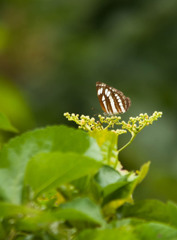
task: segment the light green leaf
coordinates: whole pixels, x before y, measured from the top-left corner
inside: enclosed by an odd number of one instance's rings
[[[167,210],[169,217],[170,224],[176,227],[177,227],[177,205],[174,203],[170,201],[167,203]]]
[[[109,223],[109,227],[115,228],[119,228],[123,226],[131,226],[133,227],[142,223],[146,222],[145,220],[136,218],[122,218],[124,219],[113,220],[113,221]],[[119,215],[120,217],[120,212]]]
[[[31,231],[35,231],[43,229],[48,228],[49,224],[53,222],[57,221],[57,219],[53,213],[48,211],[42,211],[38,209],[31,208],[23,205],[17,205],[5,202],[0,202],[0,217],[3,218],[12,218],[14,222],[16,229],[16,230]]]
[[[150,162],[148,162],[142,165],[138,174],[138,177],[134,183],[133,189],[134,188],[140,183],[141,183],[146,176],[149,170],[150,164]]]
[[[91,138],[88,134],[80,130],[78,130],[64,126],[54,126],[36,130],[24,134],[11,140],[9,143],[4,146],[0,153],[0,194],[1,198],[7,201],[14,203],[20,203],[21,201],[23,182],[26,167],[28,162],[32,158],[37,154],[42,153],[47,153],[59,151],[65,153],[70,152],[77,153],[81,155],[93,158],[98,161],[102,159],[101,153],[95,139]]]
[[[2,113],[0,111],[0,130],[13,132],[17,133],[18,131],[10,122],[6,116]]]
[[[37,214],[40,214],[40,211],[35,209],[31,208],[21,205],[17,205],[5,202],[0,202],[0,217],[2,218],[18,215],[23,214],[27,214],[33,216]]]
[[[18,230],[29,231],[35,231],[43,229],[48,229],[49,225],[54,222],[61,220],[72,220],[78,222],[83,222],[90,223],[98,225],[102,225],[105,224],[101,214],[100,208],[88,198],[79,198],[69,202],[62,204],[59,208],[54,211],[43,211],[25,206],[21,205],[16,205],[5,202],[0,202],[0,217],[3,218],[9,218],[9,217],[13,218],[15,223]]]
[[[167,240],[176,240],[177,238],[177,229],[171,226],[168,225],[170,224],[161,223],[153,221],[147,222],[145,220],[141,219],[137,219],[135,215],[133,218],[129,218],[115,221],[109,224],[109,227],[114,229],[117,228],[121,230],[123,228],[131,229],[133,233],[134,233],[138,240],[160,240],[158,239]]]
[[[138,235],[139,239],[144,240],[176,240],[177,238],[177,229],[174,228],[165,224],[153,222],[151,222],[147,223],[141,224],[137,226],[136,225],[135,232]]]
[[[82,231],[76,239],[77,240],[113,240],[119,239],[124,240],[138,240],[140,239],[136,237],[135,233],[133,233],[133,228],[131,226],[125,227],[124,227],[109,229],[90,230],[88,230]]]
[[[115,166],[115,164],[117,161],[118,153],[117,149],[118,143],[118,136],[115,132],[109,131],[106,129],[107,130],[98,131],[94,131],[89,134],[94,137],[96,140],[101,149],[104,163],[113,166]]]
[[[7,79],[0,77],[0,112],[3,112],[9,118],[13,125],[14,125],[21,131],[34,127],[34,119],[31,111],[25,98],[18,88],[12,82]]]
[[[79,178],[90,173],[92,173],[96,170],[101,166],[101,162],[91,158],[75,153],[70,153],[55,152],[51,153],[40,153],[38,154],[30,160],[27,166],[26,174],[25,179],[25,183],[31,187],[34,192],[34,198],[40,193],[50,188],[56,187],[64,183],[67,183],[71,181]]]
[[[77,198],[79,199],[74,199],[73,201],[65,203],[60,206],[60,209],[55,212],[55,216],[60,219],[71,220],[83,221],[90,222],[96,224],[102,225],[104,224],[104,220],[102,217],[100,208],[88,198]]]

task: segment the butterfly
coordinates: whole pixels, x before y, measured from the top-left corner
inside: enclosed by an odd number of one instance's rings
[[[125,97],[123,93],[120,91],[104,83],[100,82],[96,82],[96,86],[97,94],[100,104],[104,112],[110,115],[124,113],[128,110],[131,104],[131,101],[129,97]]]

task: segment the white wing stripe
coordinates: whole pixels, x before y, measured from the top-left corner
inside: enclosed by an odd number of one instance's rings
[[[123,112],[124,114],[125,110],[123,106],[122,102],[119,102],[119,106],[120,106],[122,112]]]
[[[124,113],[127,111],[130,106],[131,102],[129,98],[126,98],[122,92],[106,84],[101,82],[97,82],[96,85],[97,89],[97,93],[102,109],[107,113],[111,115],[113,114]],[[109,107],[109,112],[108,109],[108,105]]]
[[[109,98],[112,109],[113,113],[114,114],[118,113],[117,109],[116,109],[114,101],[111,95]]]
[[[107,108],[106,101],[103,101],[103,103],[107,113],[109,113]]]
[[[103,90],[103,88],[99,88],[98,91],[98,95],[102,94]]]

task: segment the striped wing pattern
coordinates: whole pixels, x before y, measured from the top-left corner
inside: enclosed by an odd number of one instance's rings
[[[124,113],[127,111],[131,104],[131,102],[130,98],[124,96],[124,94],[120,91],[104,83],[100,82],[96,82],[96,86],[97,94],[100,104],[104,112],[110,115]]]

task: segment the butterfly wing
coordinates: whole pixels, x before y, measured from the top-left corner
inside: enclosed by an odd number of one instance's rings
[[[100,104],[104,112],[111,115],[114,114],[118,114],[123,113],[127,111],[131,104],[130,98],[124,96],[124,94],[120,91],[106,84],[101,82],[97,82],[96,84],[97,94]]]
[[[96,86],[97,94],[101,108],[103,109],[103,111],[107,113],[108,112],[107,105],[107,103],[105,106],[105,98],[106,100],[105,95],[105,90],[106,84],[100,82],[96,82]]]

